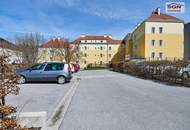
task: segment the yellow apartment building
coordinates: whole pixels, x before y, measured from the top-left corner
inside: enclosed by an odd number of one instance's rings
[[[132,58],[133,52],[132,48],[133,48],[132,36],[131,32],[130,34],[129,32],[123,40],[121,44],[122,44],[124,49],[123,50],[121,56],[122,58],[123,56],[122,60],[123,59],[126,61],[130,60]]]
[[[70,43],[68,42],[66,42],[62,40],[59,38],[53,38],[53,39],[44,44],[39,48],[38,61],[39,63],[53,61],[60,61],[65,62],[65,60],[62,53],[64,53],[64,50],[59,50],[61,49],[65,46],[69,46]]]
[[[126,47],[126,55],[129,57],[138,59],[155,60],[172,60],[183,59],[184,55],[184,22],[176,17],[165,14],[160,13],[160,9],[158,7],[155,12],[154,10],[151,15],[135,28],[135,29],[132,33],[127,35],[123,40]]]
[[[96,36],[82,35],[74,41],[75,44],[79,44],[79,48],[81,53],[84,55],[82,56],[84,57],[80,58],[84,60],[80,61],[80,64],[82,68],[89,66],[104,66],[110,64],[112,60],[118,51],[119,45],[120,47],[121,40],[113,40],[111,36],[106,36],[108,35],[102,36]]]

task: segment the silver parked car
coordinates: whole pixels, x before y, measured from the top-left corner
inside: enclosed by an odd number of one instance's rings
[[[17,74],[20,75],[21,79],[20,77],[19,83],[22,84],[26,82],[46,81],[55,81],[60,84],[62,84],[71,80],[72,76],[71,70],[68,64],[56,62],[46,62],[44,63],[35,65],[30,68],[23,70],[17,70]]]
[[[182,78],[189,78],[190,76],[190,64],[185,67],[180,69],[179,74]]]

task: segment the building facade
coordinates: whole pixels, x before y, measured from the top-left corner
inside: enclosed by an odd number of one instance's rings
[[[82,57],[80,61],[80,64],[82,68],[84,68],[88,66],[106,66],[112,62],[115,56],[118,51],[119,45],[120,47],[121,40],[113,40],[111,36],[94,36],[82,35],[74,41],[75,44],[79,44],[79,48],[81,53],[82,53]]]
[[[159,8],[152,12],[151,16],[146,19],[140,24],[138,24],[132,33],[127,35],[124,39],[125,44],[126,48],[126,55],[128,55],[133,59],[157,60],[174,60],[183,59],[184,57],[184,22],[181,20],[175,17],[165,14],[160,13],[160,9]]]
[[[20,52],[19,51],[18,47],[12,43],[2,38],[0,38],[0,55],[5,55],[9,56],[9,60],[11,60],[8,62],[13,63],[20,63],[22,60],[22,53]]]
[[[38,61],[39,63],[53,61],[58,61],[65,62],[65,57],[64,59],[65,52],[63,51],[65,51],[64,47],[69,46],[70,43],[62,40],[59,38],[53,38],[53,39],[44,44],[39,48]]]
[[[185,60],[190,60],[190,23],[186,23],[188,24],[185,24],[184,35],[184,39],[185,37],[184,42],[184,54]]]

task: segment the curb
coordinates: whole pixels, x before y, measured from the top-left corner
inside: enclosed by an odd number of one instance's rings
[[[59,130],[59,128],[63,120],[69,106],[71,102],[72,98],[74,95],[77,88],[79,84],[79,80],[76,80],[74,83],[65,95],[61,100],[57,106],[56,107],[51,116],[47,121],[45,125],[46,126],[43,126],[41,130]]]

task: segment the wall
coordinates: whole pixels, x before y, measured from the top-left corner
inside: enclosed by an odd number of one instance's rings
[[[155,52],[155,58],[158,59],[159,57],[159,53],[162,52],[163,54],[163,59],[171,60],[176,59],[183,59],[184,55],[184,49],[183,51],[184,45],[184,31],[183,33],[184,28],[184,24],[182,23],[176,23],[158,22],[146,22],[146,27],[145,32],[146,30],[145,43],[145,56],[148,60],[151,56],[151,52]],[[159,27],[163,27],[163,33],[160,34],[159,31]],[[152,27],[155,27],[155,32],[154,35],[151,31]],[[163,44],[161,47],[159,44],[159,40],[163,40]],[[152,46],[151,41],[154,40],[155,40],[155,44],[156,45]]]
[[[39,48],[38,61],[40,63],[54,61],[65,62],[64,58],[60,53],[58,49],[54,48]],[[52,49],[54,52],[55,53],[51,53]]]
[[[83,56],[81,59],[83,60],[79,62],[81,63],[80,64],[82,68],[83,68],[90,64],[95,64],[99,65],[102,60],[102,64],[106,64],[109,63],[117,52],[118,50],[118,48],[120,44],[113,44],[95,43],[97,44],[93,43],[94,44],[88,43],[81,43],[80,46],[80,51],[82,52]],[[104,50],[100,50],[100,47],[104,48],[102,49]],[[100,57],[101,53],[104,56]],[[85,50],[85,47],[87,47],[87,50]],[[111,47],[111,50],[109,50],[109,47]],[[111,54],[111,57],[109,57],[109,54]],[[86,54],[87,56],[85,57],[84,55]],[[86,65],[85,63],[86,60]]]
[[[140,23],[142,24],[138,26],[132,34],[132,41],[133,43],[132,48],[133,46],[132,51],[133,51],[132,58],[144,58],[145,56],[145,22],[142,22],[144,23]]]
[[[184,49],[184,54],[185,60],[190,60],[190,23],[186,24],[185,25],[184,34],[185,38],[184,45],[185,46]]]

